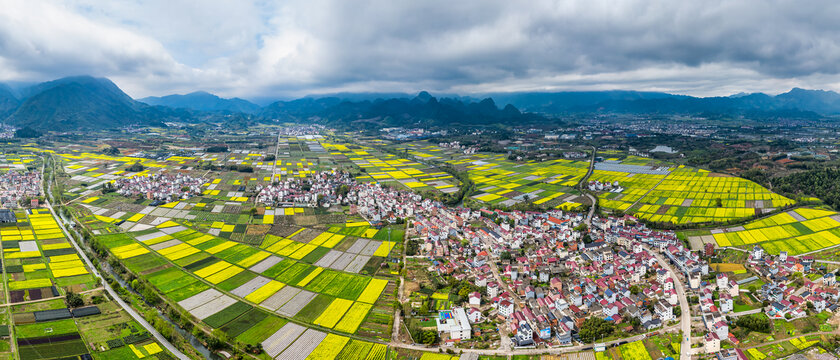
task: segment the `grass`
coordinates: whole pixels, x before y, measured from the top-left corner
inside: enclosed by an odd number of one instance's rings
[[[15,334],[17,338],[29,338],[72,333],[78,332],[78,330],[73,319],[63,319],[54,321],[30,324],[16,325],[15,328]]]

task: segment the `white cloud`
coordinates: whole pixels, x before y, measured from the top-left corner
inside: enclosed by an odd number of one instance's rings
[[[743,91],[781,92],[795,86],[840,90],[840,40],[836,36],[840,26],[832,16],[840,9],[840,3],[820,1],[806,3],[756,0],[733,2],[613,1],[601,0],[569,1],[539,0],[526,3],[492,0],[454,1],[386,1],[290,0],[281,2],[208,0],[200,1],[145,0],[108,2],[88,0],[3,1],[0,12],[0,80],[45,80],[84,73],[109,77],[135,97],[204,90],[228,96],[261,97],[290,96],[337,91],[453,91],[474,93],[523,90],[621,89],[658,90],[699,95],[721,95]]]

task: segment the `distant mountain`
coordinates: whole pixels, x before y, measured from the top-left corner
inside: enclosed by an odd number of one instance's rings
[[[166,112],[135,101],[122,91],[108,79],[85,76],[64,78],[39,84],[23,90],[24,101],[5,121],[10,124],[19,127],[27,126],[37,130],[56,131],[115,128],[131,124],[151,124],[160,123]]]
[[[667,115],[709,115],[726,117],[739,116],[767,118],[818,118],[822,116],[840,114],[840,94],[831,91],[815,90],[806,90],[795,88],[789,92],[773,96],[761,93],[741,93],[725,97],[696,97],[653,92],[617,91],[497,94],[490,95],[498,101],[510,103],[525,111],[554,115],[585,113],[597,113]]]
[[[4,84],[0,84],[0,119],[4,118],[10,114],[15,111],[20,104],[20,100],[16,96],[11,88]]]
[[[815,90],[807,90],[798,88],[794,88],[788,92],[778,95],[774,98],[787,108],[794,108],[802,110],[806,110],[824,114],[836,114],[840,113],[840,94],[833,91]]]
[[[14,88],[0,84],[0,120],[17,127],[29,127],[41,131],[58,131],[118,128],[129,124],[146,125],[159,125],[166,121],[241,124],[257,121],[272,122],[316,122],[333,126],[353,129],[401,126],[426,126],[435,127],[505,125],[538,125],[558,123],[578,114],[626,114],[659,116],[692,115],[725,119],[745,118],[766,120],[803,119],[818,119],[840,115],[840,94],[832,91],[795,89],[775,96],[759,93],[743,93],[722,97],[696,97],[655,92],[618,91],[500,93],[490,94],[482,99],[463,96],[436,97],[424,91],[414,96],[400,93],[342,93],[331,96],[311,96],[289,101],[276,101],[263,107],[239,98],[226,99],[204,92],[148,98],[136,102],[108,79],[78,75],[33,85],[16,83]]]
[[[552,114],[559,114],[571,112],[577,112],[590,107],[607,102],[616,101],[630,101],[656,99],[684,98],[688,96],[675,95],[657,92],[646,92],[616,90],[612,91],[597,91],[577,92],[573,91],[561,92],[544,92],[502,93],[495,93],[486,95],[500,103],[511,104],[524,111]]]
[[[424,91],[413,98],[392,98],[358,101],[348,101],[333,97],[316,99],[308,98],[285,102],[280,100],[264,108],[260,115],[270,119],[290,118],[299,120],[306,119],[325,123],[336,126],[359,128],[368,128],[402,126],[444,126],[510,124],[521,124],[546,121],[542,116],[521,113],[515,106],[508,105],[501,109],[497,107],[493,99],[487,98],[479,102],[467,101],[451,98],[436,98]]]
[[[243,99],[237,98],[224,99],[212,94],[203,91],[199,91],[183,95],[171,95],[160,97],[148,97],[138,100],[144,103],[151,105],[155,105],[203,111],[224,112],[238,112],[250,114],[258,112],[261,108],[260,106]]]

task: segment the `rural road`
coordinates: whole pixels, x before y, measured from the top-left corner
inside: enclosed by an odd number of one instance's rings
[[[584,187],[590,177],[594,171],[595,159],[597,151],[597,148],[593,146],[592,150],[592,154],[587,174],[582,178],[579,184],[579,190],[590,200],[591,204],[589,211],[585,219],[585,223],[588,228],[591,224],[591,220],[594,214],[597,202],[596,198],[591,194],[587,192],[582,192],[584,191]]]
[[[165,338],[150,324],[119,296],[101,275],[75,240],[71,233],[64,226],[65,219],[61,217],[60,221],[56,221],[67,238],[87,265],[90,270],[101,282],[104,288],[119,305],[133,318],[142,326],[163,346],[177,358],[183,360],[190,360],[190,358],[184,354],[173,345]],[[59,216],[45,196],[44,204],[52,212],[54,217]],[[41,192],[45,195],[43,180],[41,181]],[[44,169],[42,164],[42,175]]]
[[[670,272],[672,277],[674,280],[675,287],[679,300],[681,311],[682,309],[680,324],[682,332],[682,340],[680,350],[680,359],[691,359],[691,340],[690,336],[691,332],[691,309],[688,303],[683,283],[679,278],[674,270],[669,263],[667,259],[663,257],[660,253],[656,252],[645,246],[645,250],[653,254],[662,265]]]

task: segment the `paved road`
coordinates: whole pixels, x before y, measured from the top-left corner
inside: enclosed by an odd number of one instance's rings
[[[74,247],[80,256],[85,262],[96,278],[100,279],[102,284],[105,289],[118,304],[150,333],[154,336],[156,340],[177,358],[183,360],[190,360],[190,358],[184,354],[173,345],[118,295],[93,265],[85,253],[77,243],[71,233],[65,228],[64,223],[67,220],[62,217],[57,223],[65,235]],[[49,201],[45,200],[44,205],[56,216],[60,216],[53,208]],[[41,192],[45,194],[43,180],[41,183]],[[42,175],[44,169],[42,164]]]
[[[592,150],[592,154],[589,167],[587,174],[583,177],[579,183],[579,190],[590,200],[591,204],[590,209],[585,220],[587,227],[589,227],[595,210],[597,201],[595,197],[589,193],[584,191],[584,187],[594,170],[595,160],[597,148],[593,146]]]
[[[680,324],[683,338],[680,350],[680,359],[686,360],[691,359],[690,353],[691,351],[691,340],[690,336],[691,332],[691,309],[688,303],[684,287],[677,274],[666,259],[659,253],[645,246],[645,250],[654,255],[657,259],[671,274],[679,300],[681,311],[682,309]]]

